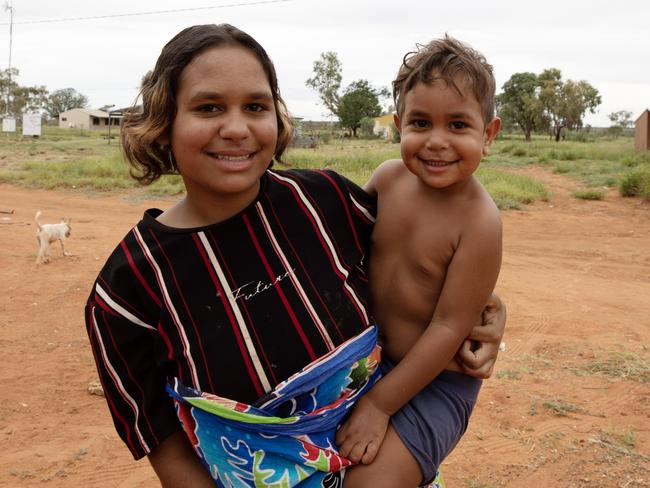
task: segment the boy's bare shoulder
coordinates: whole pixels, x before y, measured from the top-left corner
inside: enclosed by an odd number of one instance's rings
[[[408,171],[400,159],[393,159],[382,162],[374,171],[371,177],[364,187],[364,189],[370,193],[376,193],[387,188],[398,177],[405,171]]]
[[[472,198],[470,204],[472,208],[467,214],[473,217],[467,221],[468,225],[474,228],[479,232],[485,232],[491,230],[496,231],[499,235],[501,231],[501,213],[499,209],[489,193],[480,184],[474,199]]]
[[[387,160],[380,164],[375,171],[375,175],[376,175],[380,184],[385,184],[393,180],[408,171],[401,159],[390,159],[392,160]]]

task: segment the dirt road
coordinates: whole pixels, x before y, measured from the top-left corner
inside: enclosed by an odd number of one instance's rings
[[[501,354],[495,376],[485,383],[468,432],[442,469],[449,487],[650,487],[650,203],[635,199],[622,199],[613,192],[603,201],[588,202],[570,198],[567,193],[577,185],[561,176],[530,170],[554,191],[553,200],[504,214],[504,262],[497,290],[509,306],[505,353]],[[83,323],[83,307],[91,284],[107,255],[148,206],[169,206],[170,202],[136,202],[132,196],[90,196],[82,192],[28,190],[0,184],[0,213],[0,228],[0,486],[101,487],[157,487],[155,476],[146,461],[135,463],[114,432],[104,398],[88,393],[88,386],[97,379]],[[66,248],[74,255],[65,259],[56,246],[51,264],[35,266],[36,249],[34,213],[41,209],[43,222],[55,222],[62,216],[72,217],[72,235]]]

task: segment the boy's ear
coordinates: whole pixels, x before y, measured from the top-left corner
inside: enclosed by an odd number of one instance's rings
[[[400,118],[398,114],[395,114],[393,115],[394,123],[399,133],[401,134],[401,123]]]
[[[499,132],[501,127],[501,119],[495,116],[487,125],[484,132],[484,143],[482,152],[484,156],[487,156],[489,153],[491,145],[493,141]]]

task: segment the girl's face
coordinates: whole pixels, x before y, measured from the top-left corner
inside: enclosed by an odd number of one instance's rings
[[[266,170],[274,155],[278,133],[275,105],[269,83],[261,64],[252,52],[240,46],[219,46],[204,52],[192,60],[181,73],[177,94],[177,113],[171,128],[171,140],[161,142],[170,144],[187,191],[187,201],[197,209],[205,211],[218,208],[229,213],[235,213],[249,205],[258,195],[261,176]]]

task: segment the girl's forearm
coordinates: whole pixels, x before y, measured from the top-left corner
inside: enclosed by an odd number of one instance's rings
[[[150,462],[160,480],[162,488],[214,488],[215,484],[208,472],[201,462],[183,431],[178,431],[162,442],[148,457]]]

